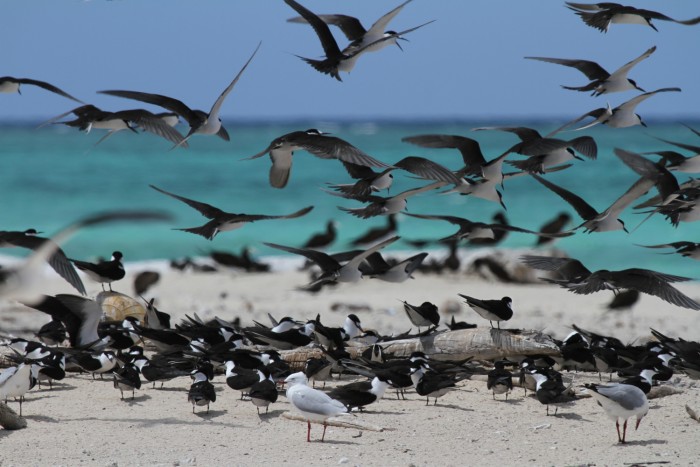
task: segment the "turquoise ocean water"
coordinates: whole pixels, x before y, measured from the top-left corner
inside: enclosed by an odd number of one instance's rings
[[[289,186],[281,191],[268,186],[269,159],[241,160],[265,148],[273,138],[288,132],[314,127],[343,138],[374,157],[390,164],[410,155],[424,156],[457,170],[462,162],[457,150],[424,149],[400,141],[402,137],[428,133],[459,134],[478,140],[487,159],[498,156],[517,141],[514,134],[496,131],[470,131],[486,122],[334,121],[311,121],[251,124],[233,121],[225,123],[232,138],[229,143],[214,137],[194,136],[188,149],[170,150],[170,143],[149,134],[118,133],[97,146],[93,146],[103,133],[95,131],[87,135],[71,129],[56,126],[37,129],[34,124],[0,126],[0,230],[37,229],[49,235],[67,223],[88,214],[106,210],[143,208],[167,211],[176,218],[172,223],[103,226],[81,232],[63,247],[70,257],[88,259],[122,250],[127,261],[203,256],[213,249],[235,251],[246,245],[254,246],[258,255],[278,254],[261,243],[265,241],[299,247],[309,236],[324,229],[326,221],[333,218],[340,223],[340,235],[333,251],[347,249],[348,242],[370,227],[385,224],[383,216],[363,221],[339,210],[337,206],[358,207],[359,203],[328,195],[321,190],[327,182],[346,183],[352,181],[338,161],[318,159],[305,152],[296,152]],[[600,126],[584,131],[598,143],[598,160],[574,161],[574,167],[547,177],[587,200],[598,211],[605,209],[633,183],[637,176],[612,154],[615,147],[637,152],[674,149],[651,136],[699,145],[698,138],[677,122],[649,122],[649,128],[612,129]],[[594,269],[607,268],[644,267],[700,278],[696,261],[635,246],[682,240],[700,241],[700,227],[691,223],[676,228],[657,215],[635,231],[575,235],[558,241],[557,246]],[[526,175],[506,181],[504,196],[507,218],[512,225],[535,230],[563,209],[571,212],[577,224],[581,221],[564,201]],[[150,189],[149,184],[233,212],[256,214],[286,214],[311,204],[316,208],[302,219],[255,222],[235,231],[220,233],[212,242],[171,228],[201,226],[206,220],[187,205]],[[442,195],[431,192],[409,199],[410,213],[457,215],[475,221],[487,221],[502,208],[495,203],[456,194]],[[440,238],[457,230],[449,223],[400,216],[399,236],[410,239]],[[502,244],[505,249],[534,245],[535,236],[511,233]],[[396,174],[392,194],[423,184],[404,172]],[[559,122],[510,122],[487,123],[534,127],[544,135]],[[645,216],[629,210],[621,216],[631,231]],[[397,242],[391,249],[408,250],[408,245]],[[579,136],[582,132],[561,134],[562,138]],[[18,254],[7,248],[0,255]],[[689,176],[677,174],[681,182]],[[700,124],[685,122],[698,129]]]

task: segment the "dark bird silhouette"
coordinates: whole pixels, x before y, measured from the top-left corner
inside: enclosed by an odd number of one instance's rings
[[[21,85],[30,85],[39,87],[67,98],[79,103],[83,102],[55,86],[47,82],[26,78],[18,78],[7,76],[0,77],[0,93],[16,93],[21,94]]]
[[[606,32],[611,24],[635,24],[646,25],[657,31],[657,28],[652,24],[652,20],[658,20],[674,22],[679,24],[688,25],[694,25],[700,23],[700,16],[687,20],[677,20],[658,12],[610,2],[588,4],[569,2],[565,2],[568,8],[572,10],[589,26],[597,29],[602,32]]]
[[[542,278],[542,280],[557,284],[576,294],[588,294],[603,290],[609,290],[632,289],[642,293],[656,296],[667,302],[681,307],[700,310],[700,304],[673,287],[670,283],[692,280],[689,278],[662,273],[647,269],[633,268],[616,271],[602,270],[591,272],[578,260],[571,258],[559,258],[529,255],[520,257],[524,263],[533,268],[552,272],[554,279]]]
[[[176,99],[162,95],[142,92],[116,90],[100,91],[100,93],[139,101],[162,107],[183,117],[189,124],[190,130],[183,140],[176,145],[183,145],[193,134],[201,134],[210,135],[214,134],[227,141],[231,140],[228,133],[222,125],[219,114],[224,101],[254,57],[260,46],[260,42],[253,53],[238,73],[216,100],[208,113],[201,110],[193,110],[182,102]]]
[[[240,214],[228,213],[208,204],[200,202],[171,193],[161,189],[153,185],[149,186],[155,190],[181,201],[200,212],[203,216],[212,220],[202,226],[192,228],[176,229],[200,235],[209,240],[212,240],[220,232],[232,230],[242,227],[246,223],[262,220],[281,219],[291,219],[303,216],[312,210],[313,206],[307,207],[293,213],[286,215],[272,215]]]

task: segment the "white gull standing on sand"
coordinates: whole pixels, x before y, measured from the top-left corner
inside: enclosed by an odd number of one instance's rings
[[[289,385],[286,391],[286,396],[289,401],[294,407],[307,421],[307,442],[310,442],[310,437],[311,421],[322,422],[324,427],[323,433],[321,441],[324,441],[328,418],[347,413],[347,409],[343,403],[332,398],[325,393],[309,387],[307,378],[303,372],[298,372],[292,374],[285,379],[285,383]]]
[[[635,386],[627,384],[615,383],[611,383],[606,385],[586,384],[585,387],[587,391],[598,403],[605,410],[608,417],[616,421],[616,425],[619,443],[626,443],[625,438],[628,418],[636,417],[635,431],[637,429],[642,419],[649,412],[649,406],[647,398],[643,391]],[[619,423],[620,419],[624,420],[622,437],[620,436]]]

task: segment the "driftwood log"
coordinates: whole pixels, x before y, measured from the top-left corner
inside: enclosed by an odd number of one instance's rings
[[[559,355],[559,349],[550,336],[539,331],[480,328],[440,332],[426,336],[378,343],[384,348],[385,353],[392,354],[397,357],[408,357],[412,352],[419,351],[437,360],[450,360],[457,361],[471,357],[477,360],[490,360],[518,356],[541,355]],[[322,352],[319,348],[304,347],[280,352],[283,359],[295,369],[301,369],[308,358],[321,356]],[[368,346],[350,346],[346,349],[354,359],[369,347]]]
[[[352,417],[345,417],[343,418],[337,417],[326,419],[326,425],[336,427],[356,429],[363,431],[371,431],[375,432],[392,431],[396,429],[390,428],[381,427],[363,422],[352,420]],[[301,415],[289,412],[285,412],[281,416],[290,420],[307,422],[307,419],[302,416]],[[322,424],[323,422],[311,420],[311,423],[318,424]]]
[[[18,416],[16,412],[10,408],[4,403],[0,401],[0,426],[6,429],[11,430],[15,430],[19,429],[26,428],[27,424],[25,419]]]

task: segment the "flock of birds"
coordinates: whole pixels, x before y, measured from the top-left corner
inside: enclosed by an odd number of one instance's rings
[[[63,379],[69,366],[94,374],[110,374],[121,394],[141,388],[141,378],[154,383],[190,375],[193,381],[186,397],[194,409],[217,401],[211,382],[218,370],[225,373],[226,383],[246,397],[259,409],[277,401],[279,383],[287,384],[286,397],[308,422],[307,441],[313,420],[326,425],[328,419],[379,401],[389,387],[401,392],[411,386],[420,396],[437,399],[480,370],[471,362],[441,362],[417,352],[408,357],[393,357],[382,352],[382,343],[398,338],[423,337],[435,332],[441,318],[434,303],[403,304],[408,317],[420,331],[415,335],[387,336],[363,329],[357,315],[349,315],[343,327],[333,328],[322,324],[320,318],[302,321],[289,317],[247,327],[217,318],[207,323],[194,316],[171,328],[169,317],[147,301],[145,322],[129,318],[119,322],[101,322],[101,307],[88,297],[76,269],[107,285],[125,276],[121,252],[115,251],[111,260],[94,263],[68,258],[59,246],[79,228],[110,221],[166,220],[161,214],[143,211],[114,213],[83,219],[50,238],[40,237],[36,230],[0,232],[0,246],[32,248],[33,254],[15,269],[0,269],[0,294],[7,297],[27,290],[46,261],[82,295],[35,295],[24,303],[51,316],[52,320],[36,333],[41,342],[15,338],[6,342],[17,364],[0,372],[0,399],[19,398],[20,408],[24,396],[37,382]],[[652,214],[663,214],[673,225],[698,220],[700,188],[694,180],[680,182],[674,174],[700,171],[700,147],[682,142],[665,141],[696,154],[688,156],[669,150],[654,153],[656,160],[618,148],[614,154],[640,178],[605,210],[595,209],[579,196],[547,179],[546,174],[569,168],[581,156],[596,160],[597,146],[593,137],[556,138],[557,134],[589,118],[577,131],[602,123],[615,129],[644,124],[635,107],[656,94],[681,91],[672,87],[647,92],[627,76],[636,65],[655,54],[655,46],[611,73],[593,61],[542,57],[526,58],[574,68],[586,75],[590,83],[564,88],[598,95],[638,90],[642,93],[618,106],[592,110],[543,137],[536,129],[520,127],[482,127],[474,130],[512,132],[520,141],[488,161],[474,138],[456,135],[414,135],[403,140],[419,147],[458,150],[465,166],[455,171],[423,157],[411,156],[391,164],[376,159],[346,141],[314,129],[296,131],[277,138],[249,160],[270,155],[269,183],[280,190],[289,183],[294,152],[305,151],[317,157],[340,161],[354,182],[329,185],[326,193],[365,204],[341,210],[360,218],[404,214],[429,221],[446,221],[459,229],[440,243],[456,246],[462,241],[495,243],[507,232],[531,233],[544,242],[581,231],[595,233],[627,229],[618,216],[652,188],[659,193],[638,206]],[[680,370],[696,380],[700,375],[700,344],[654,333],[658,340],[642,347],[625,345],[615,338],[578,329],[560,343],[561,357],[496,361],[486,384],[497,395],[512,391],[514,375],[507,367],[519,367],[520,384],[533,390],[541,404],[557,403],[567,391],[561,369],[616,372],[628,379],[585,387],[617,424],[619,442],[625,442],[628,419],[635,418],[637,427],[649,408],[646,396],[652,385]],[[101,93],[161,107],[168,112],[156,114],[142,108],[108,112],[81,101],[51,84],[33,79],[0,78],[0,92],[19,92],[22,85],[37,86],[84,104],[50,120],[83,130],[107,129],[104,139],[122,130],[151,132],[185,149],[195,133],[230,138],[219,117],[225,100],[258,52],[260,44],[207,112],[191,108],[173,97],[137,91],[107,90]],[[409,197],[435,190],[482,198],[505,206],[502,188],[510,177],[529,176],[571,205],[582,221],[572,229],[565,229],[570,219],[562,215],[537,232],[498,221],[489,224],[441,214],[404,213]],[[318,71],[341,81],[340,72],[349,72],[363,54],[399,44],[404,35],[430,24],[432,20],[400,32],[386,30],[388,24],[411,0],[406,1],[365,29],[357,19],[342,14],[317,15],[294,0],[283,0],[299,15],[289,21],[311,25],[326,55],[322,60],[299,57]],[[394,231],[372,239],[368,248],[333,254],[322,251],[335,236],[332,222],[325,233],[302,247],[265,243],[270,247],[306,258],[317,266],[312,281],[302,289],[314,291],[339,282],[352,283],[369,276],[392,282],[404,282],[418,269],[429,254],[423,252],[398,262],[382,256],[380,251],[400,239]],[[674,305],[699,310],[700,304],[670,285],[689,278],[638,268],[591,272],[578,259],[527,256],[521,260],[532,268],[549,271],[546,280],[581,295],[606,290],[648,293]],[[235,214],[152,185],[152,189],[189,205],[210,220],[204,226],[181,229],[211,240],[219,234],[255,221],[298,218],[310,212],[312,205],[284,215]],[[585,4],[566,2],[585,23],[604,32],[615,23],[652,25],[652,19],[690,25],[700,23],[700,17],[682,22],[656,12],[611,3]],[[513,316],[512,300],[462,296],[474,311],[498,327]],[[278,352],[311,345],[323,348],[323,357],[308,360],[303,371],[294,373]],[[391,196],[378,194],[389,189],[398,170],[430,183]],[[328,379],[332,372],[360,375],[368,380],[337,386],[327,393],[307,384]],[[698,243],[678,242],[648,247],[669,249],[698,260]],[[346,349],[355,341],[370,346],[360,359],[351,359]],[[341,49],[330,28],[338,27],[351,43]],[[190,127],[184,136],[174,128],[182,117]],[[471,327],[453,320],[451,330]],[[144,351],[144,342],[157,350],[149,356]],[[517,169],[504,173],[504,162]],[[526,159],[505,160],[514,153]],[[72,113],[75,120],[60,121]]]

